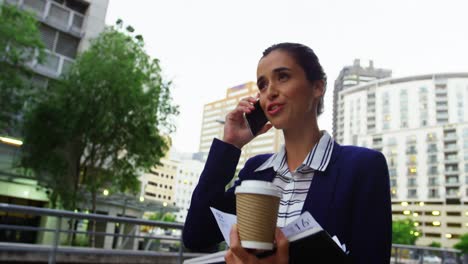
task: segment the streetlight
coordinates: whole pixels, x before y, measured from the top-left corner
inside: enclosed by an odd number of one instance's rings
[[[109,190],[105,189],[103,191],[103,195],[106,196],[110,195],[109,194]]]
[[[20,146],[24,143],[20,140],[15,139],[11,138],[5,137],[0,137],[0,141],[4,143],[13,145],[18,146]]]

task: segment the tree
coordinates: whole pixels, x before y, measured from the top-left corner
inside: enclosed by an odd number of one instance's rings
[[[433,241],[427,246],[437,248],[441,248],[441,243],[434,241]]]
[[[23,107],[24,99],[32,91],[30,86],[26,79],[32,72],[25,64],[34,60],[41,61],[44,55],[44,45],[41,40],[39,31],[37,25],[38,23],[32,14],[19,10],[14,6],[6,4],[0,4],[0,103],[1,107],[0,112],[0,133],[4,133],[9,134],[10,129],[16,127],[17,123],[17,117]]]
[[[166,136],[175,130],[172,118],[178,114],[178,107],[173,105],[170,93],[170,83],[163,80],[158,60],[150,58],[145,52],[143,37],[132,33],[133,28],[122,29],[123,25],[120,20],[116,26],[109,27],[94,40],[88,50],[79,55],[67,75],[49,87],[47,96],[34,105],[26,114],[25,119],[22,165],[33,170],[36,174],[40,183],[50,188],[52,206],[57,206],[58,200],[65,209],[75,209],[80,191],[89,193],[92,198],[92,211],[95,213],[97,194],[100,189],[106,188],[113,192],[137,192],[139,185],[138,174],[157,164],[170,146]]]
[[[420,233],[415,227],[414,221],[410,219],[404,219],[402,220],[397,220],[393,221],[392,226],[392,243],[397,244],[399,244],[414,245],[419,236]]]
[[[170,222],[175,222],[176,220],[176,215],[173,214],[169,212],[164,213],[158,212],[156,212],[151,215],[150,214],[149,220],[157,221]]]
[[[463,254],[467,254],[468,256],[468,232],[460,237],[460,241],[454,245],[454,249],[455,248],[462,251]]]

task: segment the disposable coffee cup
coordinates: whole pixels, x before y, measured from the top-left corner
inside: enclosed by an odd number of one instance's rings
[[[281,191],[274,185],[270,182],[254,180],[245,180],[235,189],[236,199],[237,223],[242,247],[251,249],[272,250],[275,234],[279,204],[281,196]]]

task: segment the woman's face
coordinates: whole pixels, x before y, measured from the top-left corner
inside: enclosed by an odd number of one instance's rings
[[[257,83],[260,95],[260,103],[267,117],[274,127],[278,129],[299,128],[308,122],[315,122],[317,114],[316,112],[318,102],[324,91],[322,81],[318,81],[310,82],[307,78],[305,72],[287,52],[280,50],[274,50],[260,60],[257,70]]]

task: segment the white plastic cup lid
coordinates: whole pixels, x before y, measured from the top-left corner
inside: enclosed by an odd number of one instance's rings
[[[280,190],[272,183],[267,181],[253,180],[246,180],[241,182],[241,185],[236,187],[235,194],[246,193],[254,194],[258,194],[274,196],[281,198],[282,194]]]

